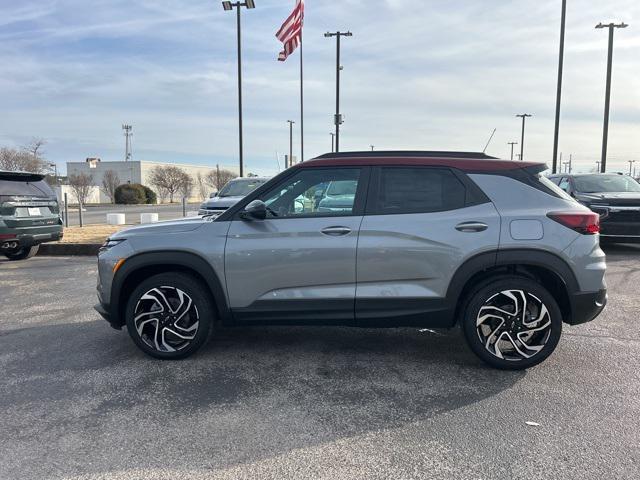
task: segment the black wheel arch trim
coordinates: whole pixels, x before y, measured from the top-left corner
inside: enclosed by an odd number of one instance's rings
[[[169,250],[170,251],[156,251],[137,254],[127,259],[115,275],[112,282],[109,310],[111,323],[124,324],[124,310],[127,302],[121,302],[123,291],[123,287],[130,276],[136,272],[146,267],[173,266],[193,271],[203,278],[209,291],[211,292],[219,318],[223,323],[227,323],[231,317],[226,294],[220,279],[214,270],[206,259],[195,253]]]
[[[539,250],[515,248],[508,248],[489,251],[478,254],[465,261],[454,274],[448,288],[446,295],[446,303],[452,311],[456,311],[462,294],[470,279],[474,276],[492,268],[510,265],[540,267],[552,272],[562,281],[566,289],[571,305],[572,312],[567,321],[573,321],[573,314],[576,310],[574,298],[581,293],[576,277],[568,263],[555,253]]]

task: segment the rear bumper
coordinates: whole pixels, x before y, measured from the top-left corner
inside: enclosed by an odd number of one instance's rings
[[[61,227],[58,231],[43,233],[23,234],[17,233],[16,238],[5,238],[0,241],[0,251],[8,249],[13,250],[16,248],[28,248],[42,243],[58,241],[63,238],[63,232]],[[17,242],[17,247],[12,245]]]
[[[616,235],[602,234],[601,232],[600,236],[601,242],[605,243],[609,242],[610,243],[640,243],[640,235]]]
[[[589,322],[595,319],[604,309],[607,303],[607,292],[605,288],[597,292],[581,293],[573,294],[570,299],[572,306],[572,314],[570,319],[566,319],[566,323],[572,325],[576,325]]]

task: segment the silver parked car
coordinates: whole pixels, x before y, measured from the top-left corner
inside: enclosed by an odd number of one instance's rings
[[[230,181],[215,195],[201,204],[198,213],[200,215],[219,215],[239,201],[254,190],[268,181],[268,178],[256,177],[248,178],[237,178]]]
[[[294,166],[264,184],[218,216],[140,226],[116,233],[105,243],[99,256],[98,310],[116,329],[126,326],[134,342],[147,354],[164,359],[186,358],[202,346],[219,325],[342,325],[360,327],[410,327],[449,328],[459,324],[472,351],[488,364],[501,369],[524,369],[540,363],[552,353],[559,341],[563,323],[574,325],[593,320],[606,305],[605,256],[599,246],[599,217],[542,176],[545,164],[503,161],[482,154],[453,152],[357,152],[330,154]],[[336,184],[336,195],[326,194]]]

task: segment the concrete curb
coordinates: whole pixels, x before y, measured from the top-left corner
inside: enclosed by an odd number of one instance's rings
[[[45,243],[40,245],[38,253],[39,256],[97,256],[101,244],[90,244],[68,243]]]

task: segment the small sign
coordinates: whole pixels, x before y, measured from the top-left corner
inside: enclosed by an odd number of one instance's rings
[[[29,216],[41,216],[40,208],[38,207],[28,207],[28,212]]]

